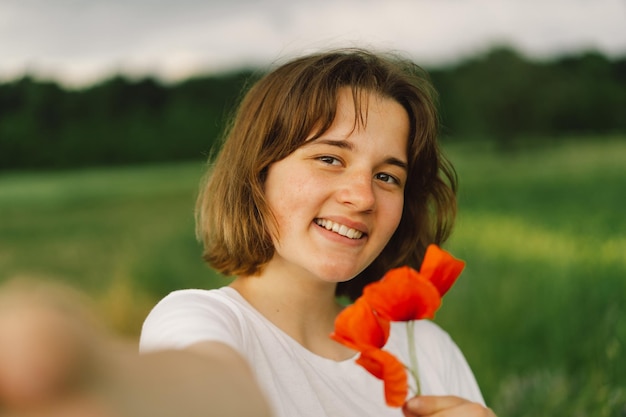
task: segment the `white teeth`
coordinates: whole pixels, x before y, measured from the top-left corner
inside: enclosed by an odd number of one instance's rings
[[[315,219],[315,223],[322,227],[332,231],[340,235],[347,237],[351,239],[358,239],[363,236],[363,232],[353,229],[341,224],[336,223],[326,219]]]

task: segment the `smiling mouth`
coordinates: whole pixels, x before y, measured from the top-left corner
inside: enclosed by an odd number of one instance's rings
[[[328,230],[350,239],[359,239],[363,237],[364,233],[360,231],[332,221],[326,219],[316,218],[314,221],[316,224]]]

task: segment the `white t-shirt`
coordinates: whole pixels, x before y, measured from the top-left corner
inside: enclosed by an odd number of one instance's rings
[[[306,349],[259,313],[234,288],[224,287],[216,290],[182,290],[171,293],[156,305],[144,322],[140,342],[140,352],[146,352],[165,349],[181,349],[201,341],[217,341],[227,344],[240,353],[248,360],[277,417],[402,417],[401,409],[388,407],[384,402],[383,383],[366,371],[352,359],[337,362],[317,355]],[[485,404],[474,377],[460,350],[447,334],[432,322],[423,320],[415,323],[418,365],[423,394],[438,395],[454,395]],[[408,347],[405,323],[392,323],[391,333],[385,349],[397,356],[403,363],[408,364]]]

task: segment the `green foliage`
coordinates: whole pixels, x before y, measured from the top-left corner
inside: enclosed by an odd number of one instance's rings
[[[205,159],[214,145],[219,142],[229,112],[234,106],[240,90],[253,75],[250,71],[207,78],[188,80],[176,86],[164,86],[151,79],[132,81],[119,76],[81,91],[65,91],[55,84],[36,81],[28,77],[0,86],[0,169],[31,169],[81,167],[164,161],[196,160]]]
[[[626,104],[626,63],[625,59],[610,61],[601,55],[592,52],[576,56],[566,56],[547,62],[532,62],[508,48],[497,48],[486,54],[463,62],[453,68],[435,69],[430,72],[435,86],[440,92],[444,133],[453,137],[466,138],[470,137],[492,139],[502,148],[507,149],[516,144],[518,139],[541,136],[568,139],[571,135],[606,134],[626,131],[626,120],[623,115]]]
[[[38,81],[28,77],[0,85],[0,170],[66,168],[203,159],[218,145],[231,115],[243,91],[261,74],[250,70],[235,73],[195,78],[173,85],[165,86],[150,78],[132,81],[119,75],[83,90],[67,91],[53,83]],[[441,96],[443,134],[450,137],[488,139],[498,144],[499,149],[509,150],[527,142],[530,136],[565,140],[577,135],[626,133],[626,59],[609,60],[598,53],[562,57],[549,62],[532,62],[508,48],[498,48],[483,56],[472,58],[452,67],[431,69],[433,81]]]

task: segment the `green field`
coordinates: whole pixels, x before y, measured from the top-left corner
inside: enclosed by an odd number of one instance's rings
[[[579,140],[562,145],[499,153],[486,144],[450,144],[445,146],[460,176],[460,211],[456,230],[447,248],[467,262],[467,269],[446,298],[436,320],[453,335],[471,363],[488,402],[501,417],[572,416],[626,416],[626,215],[626,137]],[[7,173],[0,175],[0,281],[17,276],[65,281],[93,295],[101,315],[120,332],[134,337],[148,309],[168,291],[182,287],[211,287],[228,282],[202,264],[193,229],[193,205],[203,162],[182,164],[63,172]]]

